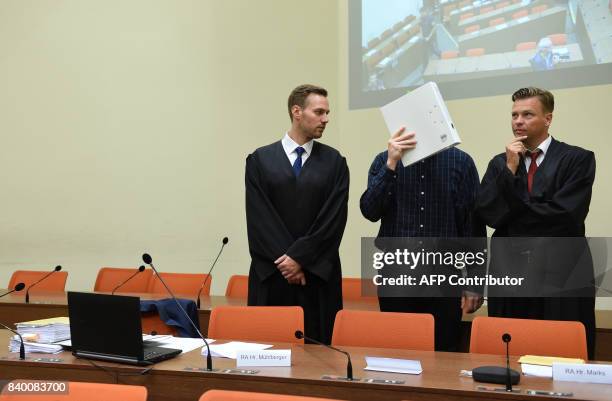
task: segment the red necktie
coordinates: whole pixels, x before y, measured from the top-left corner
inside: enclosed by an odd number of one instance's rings
[[[538,157],[541,151],[540,149],[536,149],[535,151],[528,153],[531,159],[531,161],[528,172],[528,192],[531,194],[534,175],[538,167],[536,160]]]

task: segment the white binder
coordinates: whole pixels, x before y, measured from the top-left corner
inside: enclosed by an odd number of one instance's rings
[[[404,167],[410,165],[457,144],[462,143],[437,86],[434,82],[429,82],[380,108],[391,136],[402,126],[406,127],[405,132],[415,131],[416,147],[405,152],[402,157],[402,163]]]

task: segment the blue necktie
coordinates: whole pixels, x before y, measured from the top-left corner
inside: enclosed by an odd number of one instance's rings
[[[305,149],[300,146],[295,149],[297,156],[297,158],[293,165],[293,169],[296,177],[299,176],[300,172],[302,168],[302,155],[305,151]]]

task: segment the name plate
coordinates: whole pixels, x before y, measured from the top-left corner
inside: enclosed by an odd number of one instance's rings
[[[577,364],[553,363],[553,381],[567,381],[589,383],[612,384],[612,365],[586,364]]]
[[[262,366],[283,367],[287,367],[291,366],[291,349],[286,350],[281,350],[239,351],[238,350],[236,359],[238,367],[251,366]]]

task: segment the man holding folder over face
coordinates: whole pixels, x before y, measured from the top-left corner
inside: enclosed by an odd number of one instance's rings
[[[387,150],[377,155],[370,168],[368,176],[368,186],[360,201],[361,214],[370,221],[381,221],[378,238],[450,238],[484,236],[484,226],[474,221],[472,213],[477,194],[479,179],[474,162],[468,154],[454,147],[439,152],[406,167],[401,164],[402,155],[418,146],[415,132],[407,132],[401,127],[388,141]],[[459,291],[456,296],[443,297],[379,296],[380,310],[391,312],[431,313],[435,320],[435,349],[442,351],[458,351],[462,310],[469,313],[479,309],[483,299],[477,294]]]

